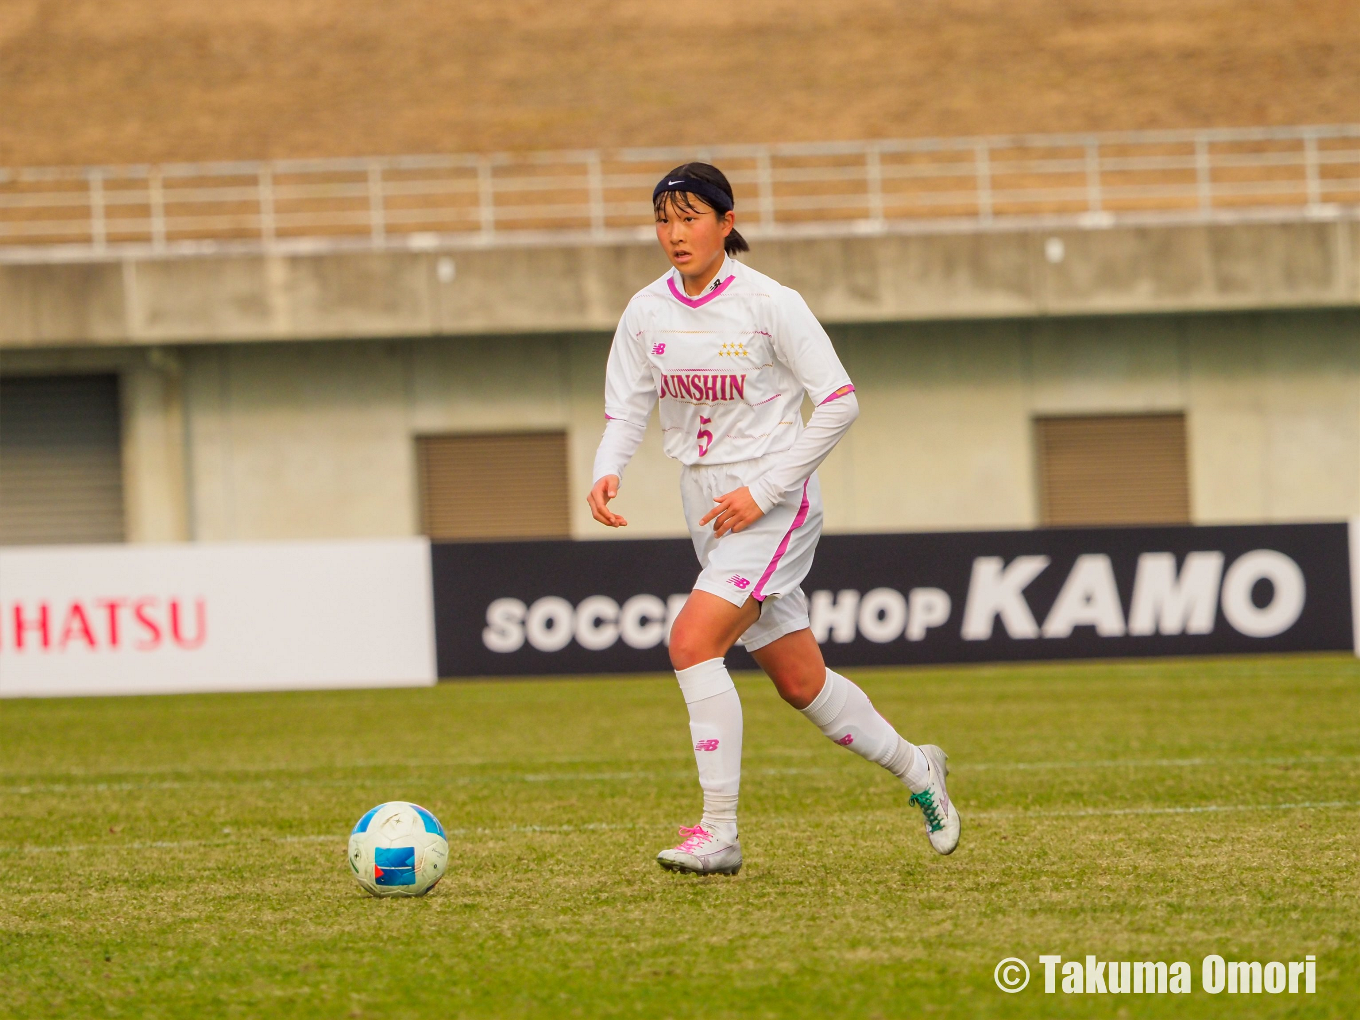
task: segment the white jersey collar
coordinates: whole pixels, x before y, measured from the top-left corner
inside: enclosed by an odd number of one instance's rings
[[[696,308],[706,304],[724,292],[734,279],[737,263],[726,255],[718,272],[699,297],[691,297],[686,294],[681,273],[673,267],[667,282],[672,295],[682,303],[692,308]]]

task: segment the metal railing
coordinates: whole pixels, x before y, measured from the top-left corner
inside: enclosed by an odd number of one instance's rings
[[[0,261],[19,261],[241,250],[416,249],[629,240],[651,236],[650,189],[661,174],[680,162],[700,157],[720,164],[735,186],[741,229],[753,237],[992,229],[1041,222],[1095,227],[1133,220],[1198,220],[1229,217],[1336,217],[1360,210],[1360,125],[1294,127],[671,148],[121,166],[0,169]]]

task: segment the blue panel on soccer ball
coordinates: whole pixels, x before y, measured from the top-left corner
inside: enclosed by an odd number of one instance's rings
[[[393,886],[414,885],[416,880],[414,870],[415,849],[411,847],[387,848],[375,848],[375,884],[382,886]]]
[[[442,826],[432,813],[422,807],[412,804],[412,807],[423,821],[426,832],[437,834],[446,839],[446,834]]]
[[[356,824],[352,832],[354,834],[365,832],[369,824],[382,805],[378,805],[371,809],[362,816]]]

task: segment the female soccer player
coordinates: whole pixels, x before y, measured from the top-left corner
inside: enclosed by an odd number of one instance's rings
[[[589,503],[594,519],[610,527],[626,527],[626,520],[608,508],[657,402],[666,454],[683,464],[680,497],[702,571],[670,634],[670,655],[688,710],[704,805],[700,824],[679,829],[683,841],[657,855],[661,867],[678,872],[736,874],[742,863],[737,817],[743,722],[739,697],[724,662],[726,652],[738,639],[770,677],[782,697],[835,742],[889,770],[913,792],[910,801],[922,810],[929,842],[938,853],[951,854],[959,841],[960,819],[945,790],[946,756],[938,747],[905,742],[852,681],[826,668],[811,628],[802,588],[821,532],[822,510],[816,469],[859,414],[854,389],[827,335],[798,293],[730,258],[750,248],[735,228],[733,189],[719,169],[701,162],[677,167],[657,184],[653,196],[657,238],[674,269],[633,296],[615,333],[606,373],[606,426],[596,457]],[[800,413],[805,393],[815,406],[805,426]]]

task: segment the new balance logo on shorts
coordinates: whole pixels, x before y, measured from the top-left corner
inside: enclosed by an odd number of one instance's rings
[[[741,590],[745,590],[752,583],[747,579],[738,575],[734,575],[728,579],[728,583]]]
[[[697,742],[695,745],[695,751],[716,751],[719,746],[719,739],[705,739]]]

